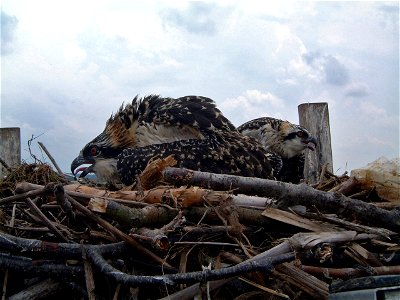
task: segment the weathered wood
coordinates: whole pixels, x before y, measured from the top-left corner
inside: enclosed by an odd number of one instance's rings
[[[196,171],[185,169],[168,167],[163,173],[165,180],[176,185],[195,185],[220,190],[234,190],[240,193],[249,194],[256,194],[277,199],[277,204],[281,207],[288,207],[296,205],[303,205],[308,207],[312,207],[329,212],[334,212],[352,219],[355,217],[360,221],[366,222],[368,226],[372,224],[400,233],[400,212],[396,210],[388,211],[356,199],[352,199],[336,193],[332,193],[316,190],[305,184],[293,184],[258,178],[245,177]]]
[[[311,275],[289,263],[284,263],[281,265],[277,266],[273,272],[273,275],[280,279],[290,283],[297,287],[299,289],[308,294],[308,296],[314,299],[328,299],[329,291],[329,285],[321,280]]]
[[[121,224],[133,227],[139,227],[165,223],[170,221],[178,214],[178,210],[165,205],[159,206],[161,205],[147,206],[141,209],[135,208],[130,208],[124,205],[118,204],[117,202],[99,198],[92,198],[89,202],[88,207],[90,210],[104,214]]]
[[[49,158],[53,164],[57,171],[60,176],[64,176],[64,174],[60,168],[55,160],[45,146],[42,142],[38,142],[39,145]]]
[[[15,167],[19,165],[21,161],[21,151],[20,132],[20,128],[0,128],[0,156],[9,167]],[[7,169],[0,163],[0,178],[8,174]]]
[[[329,164],[327,170],[333,173],[333,166],[330,129],[329,116],[328,103],[303,103],[298,106],[299,120],[299,124],[309,130],[311,134],[315,136],[318,142],[317,144],[316,151],[306,151],[305,156],[304,178],[311,183],[317,182],[319,173],[321,172],[322,168],[325,164]]]
[[[16,300],[21,299],[30,299],[32,300],[37,299],[41,299],[49,297],[49,298],[60,292],[63,288],[61,283],[49,278],[34,285],[25,290],[22,291],[9,297],[8,299]]]

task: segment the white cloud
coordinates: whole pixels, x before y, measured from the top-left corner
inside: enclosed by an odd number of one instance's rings
[[[239,125],[244,122],[255,118],[266,116],[273,116],[275,112],[281,110],[285,106],[283,100],[269,92],[265,93],[258,90],[247,90],[241,95],[237,97],[233,98],[229,98],[221,102],[219,106],[225,115],[228,116],[233,115],[237,120],[236,125]]]
[[[384,108],[378,106],[373,103],[369,102],[363,102],[360,104],[360,108],[361,112],[365,113],[366,115],[376,117],[381,117],[386,115],[387,114]]]

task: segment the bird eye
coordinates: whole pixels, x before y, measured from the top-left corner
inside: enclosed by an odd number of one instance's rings
[[[98,149],[95,145],[94,147],[92,147],[90,151],[92,152],[90,152],[92,156],[97,156],[98,154]]]

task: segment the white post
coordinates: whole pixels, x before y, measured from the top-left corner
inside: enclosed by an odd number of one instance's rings
[[[327,171],[333,172],[332,154],[329,115],[328,103],[303,103],[298,106],[299,120],[299,124],[309,130],[309,131],[317,140],[317,144],[316,151],[306,151],[304,174],[304,178],[310,183],[316,183],[323,166],[328,163]]]
[[[21,162],[21,151],[20,132],[20,128],[0,128],[0,158],[10,167],[14,167],[18,166]],[[9,173],[6,168],[0,163],[0,178],[2,178]]]

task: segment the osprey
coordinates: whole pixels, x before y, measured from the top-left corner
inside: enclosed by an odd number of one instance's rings
[[[253,138],[260,142],[271,155],[269,159],[274,170],[274,175],[277,180],[294,183],[298,183],[303,179],[304,161],[304,149],[315,150],[317,143],[316,139],[302,126],[290,123],[290,122],[268,117],[264,117],[252,120],[238,127],[238,129],[242,134]]]
[[[71,164],[71,170],[74,175],[83,170],[81,177],[85,176],[92,171],[100,180],[115,183],[121,182],[126,185],[132,184],[135,180],[136,176],[142,172],[152,158],[163,158],[172,154],[180,167],[217,173],[222,173],[265,178],[273,178],[268,156],[261,144],[239,133],[235,127],[217,108],[213,100],[200,96],[188,96],[175,99],[151,95],[143,98],[136,97],[127,105],[122,105],[116,114],[112,115],[106,123],[104,131],[86,145]],[[84,164],[91,164],[86,168],[81,166]]]

